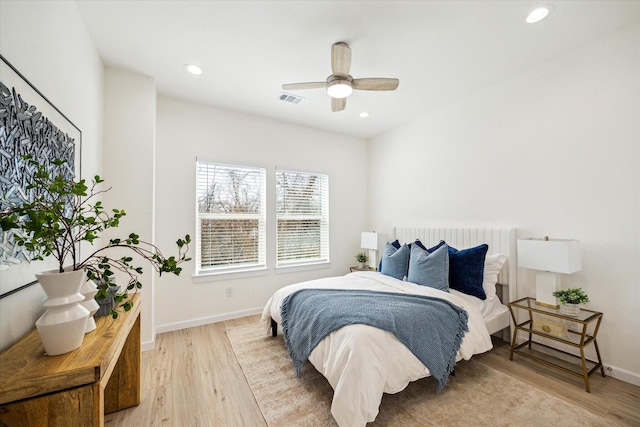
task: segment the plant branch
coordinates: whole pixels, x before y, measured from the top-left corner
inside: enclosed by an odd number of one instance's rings
[[[117,297],[121,300],[126,300],[128,290],[139,289],[143,286],[138,279],[138,275],[142,274],[142,268],[131,264],[133,257],[112,258],[108,254],[108,249],[125,248],[132,251],[136,255],[149,262],[158,273],[169,272],[179,275],[182,269],[179,265],[191,259],[186,257],[191,239],[189,235],[177,240],[178,256],[165,257],[157,246],[139,239],[138,234],[132,233],[125,239],[111,239],[108,244],[98,249],[82,260],[78,259],[77,248],[82,241],[93,243],[105,229],[119,227],[120,219],[126,215],[124,210],[113,209],[110,214],[106,212],[100,200],[92,204],[92,199],[101,194],[111,190],[111,187],[101,190],[97,186],[104,181],[96,175],[88,188],[85,180],[76,181],[65,179],[61,171],[66,161],[57,159],[52,162],[58,169],[58,175],[48,170],[44,165],[40,165],[30,156],[23,156],[24,160],[37,169],[33,175],[33,182],[27,186],[35,195],[33,199],[19,204],[13,203],[0,213],[0,226],[2,230],[19,229],[23,232],[23,236],[15,235],[16,243],[31,253],[32,260],[40,260],[52,255],[58,262],[61,273],[66,257],[71,257],[73,270],[85,269],[89,279],[112,283],[115,269],[128,275],[129,281],[125,291]],[[126,310],[130,307],[126,303],[121,306]]]

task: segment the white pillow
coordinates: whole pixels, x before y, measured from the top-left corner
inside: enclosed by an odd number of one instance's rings
[[[483,288],[487,296],[492,295],[496,295],[496,288],[497,278],[500,271],[506,259],[506,256],[502,254],[488,254],[485,258],[483,284]]]

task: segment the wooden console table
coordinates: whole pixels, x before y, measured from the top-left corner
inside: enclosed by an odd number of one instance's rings
[[[72,352],[56,356],[46,356],[37,330],[33,331],[0,354],[0,426],[100,426],[104,426],[104,414],[140,404],[140,321],[141,299],[139,295],[133,295],[133,307],[130,311],[120,313],[115,321],[110,315],[96,319],[97,329],[85,335],[83,346]]]

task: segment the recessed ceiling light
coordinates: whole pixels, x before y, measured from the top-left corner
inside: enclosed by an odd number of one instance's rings
[[[526,19],[526,23],[535,23],[540,21],[546,17],[555,10],[553,5],[546,5],[537,8],[530,12]]]
[[[362,112],[358,115],[362,118],[364,118],[369,117],[370,113],[366,112]]]
[[[194,64],[188,64],[184,65],[185,69],[192,74],[197,75],[203,74],[202,73],[202,69],[198,66]]]

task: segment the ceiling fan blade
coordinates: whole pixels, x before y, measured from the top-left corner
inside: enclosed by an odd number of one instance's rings
[[[337,42],[332,45],[331,54],[331,62],[332,72],[334,76],[343,77],[345,78],[349,76],[350,67],[351,63],[351,49],[346,43],[342,42]]]
[[[331,98],[331,104],[332,112],[338,112],[344,110],[346,107],[346,98]]]
[[[283,84],[282,87],[283,90],[301,90],[310,89],[325,88],[326,86],[326,82],[304,82],[306,83],[301,83]]]
[[[362,78],[360,79],[353,79],[352,84],[353,89],[364,90],[378,91],[382,91],[395,90],[399,84],[399,80],[394,78]]]

